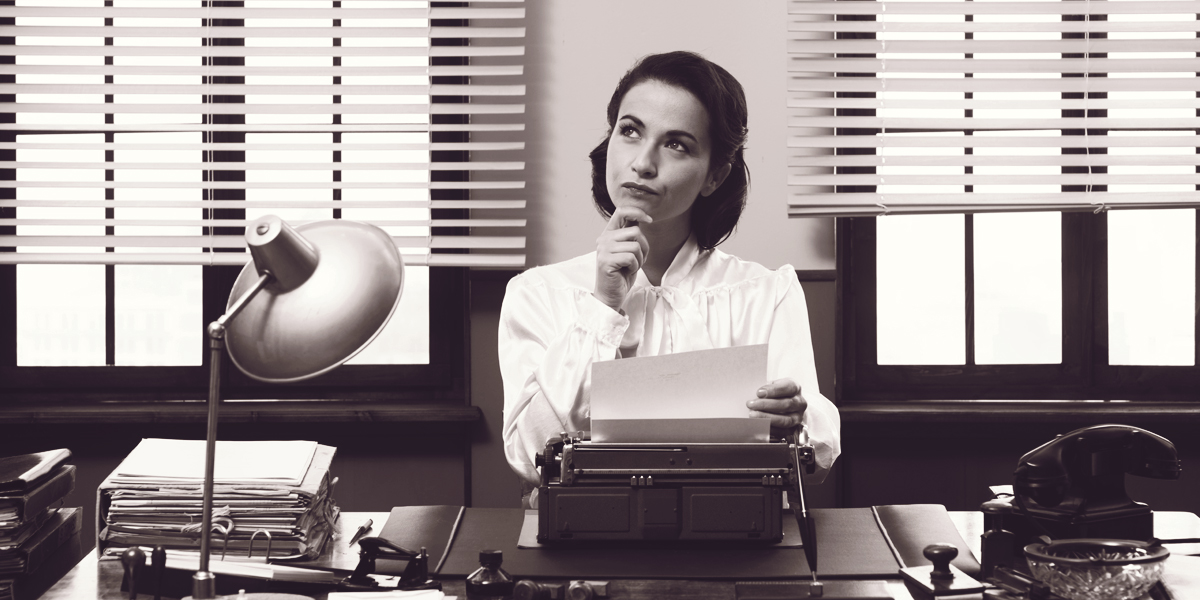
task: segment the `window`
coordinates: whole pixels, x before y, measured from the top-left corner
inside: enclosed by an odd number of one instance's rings
[[[303,386],[264,386],[227,368],[227,398],[431,398],[463,395],[467,267],[523,267],[522,220],[511,215],[523,202],[497,199],[496,191],[521,188],[521,163],[505,157],[520,148],[523,86],[511,80],[521,72],[523,8],[516,2],[450,3],[407,0],[16,0],[2,8],[0,146],[7,186],[0,189],[0,383],[7,398],[198,398],[207,386],[205,325],[223,313],[233,281],[248,259],[242,239],[244,225],[268,213],[292,223],[344,218],[375,223],[393,236],[407,264],[402,304],[384,332],[346,366]]]
[[[1082,0],[916,2],[918,1],[792,1],[790,4],[791,216],[837,216],[841,327],[838,396],[847,400],[936,399],[1184,399],[1200,382],[1196,359],[1196,230],[1200,177],[1198,22],[1194,3],[1184,1]]]

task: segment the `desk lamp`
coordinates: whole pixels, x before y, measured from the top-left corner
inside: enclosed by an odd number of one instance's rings
[[[391,237],[376,226],[350,221],[335,220],[310,223],[293,228],[276,216],[264,216],[246,229],[245,237],[252,257],[233,285],[226,313],[207,327],[210,351],[210,374],[199,568],[193,578],[193,599],[215,599],[215,578],[209,570],[216,436],[220,401],[221,361],[227,348],[232,362],[249,377],[266,382],[294,382],[311,378],[336,368],[365,348],[381,331],[397,307],[403,286],[404,264]],[[296,595],[271,594],[246,594],[251,598],[304,598]]]

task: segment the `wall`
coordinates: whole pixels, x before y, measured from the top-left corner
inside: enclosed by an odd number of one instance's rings
[[[526,103],[526,186],[529,266],[556,262],[591,251],[604,222],[591,204],[589,151],[607,135],[605,109],[618,79],[643,55],[674,50],[693,50],[729,70],[746,90],[750,119],[746,158],[751,171],[752,190],[748,208],[735,235],[722,249],[773,268],[788,262],[798,269],[833,269],[832,221],[826,219],[786,219],[786,0],[774,0],[732,3],[725,0],[620,0],[600,2],[561,2],[533,0],[527,2]]]

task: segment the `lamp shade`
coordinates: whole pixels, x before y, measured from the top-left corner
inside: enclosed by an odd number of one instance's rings
[[[256,380],[278,383],[303,380],[325,373],[353,357],[376,337],[394,312],[403,291],[404,264],[392,238],[377,226],[346,220],[319,221],[292,228],[278,217],[266,216],[252,224],[245,235],[253,257],[236,280],[230,295],[229,308],[267,271],[272,275],[270,282],[245,305],[238,317],[228,323],[224,338],[230,358],[239,369]]]

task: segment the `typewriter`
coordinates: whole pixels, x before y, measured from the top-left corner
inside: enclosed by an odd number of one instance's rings
[[[757,443],[603,443],[590,441],[586,433],[564,433],[550,440],[535,460],[539,470],[538,543],[571,542],[585,540],[627,541],[636,540],[741,541],[776,543],[782,539],[783,491],[795,489],[801,468],[810,473],[815,469],[812,446],[802,445],[795,448],[783,439]]]

